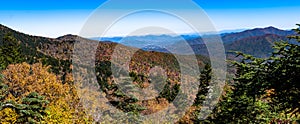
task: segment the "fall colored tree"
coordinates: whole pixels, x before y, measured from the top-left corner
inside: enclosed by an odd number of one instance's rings
[[[52,101],[56,101],[62,97],[66,95],[65,89],[68,88],[67,84],[62,84],[62,83],[55,74],[53,74],[49,72],[48,71],[50,67],[46,67],[39,63],[31,65],[30,65],[26,63],[23,63],[19,64],[9,65],[6,70],[2,71],[3,76],[4,78],[2,82],[8,86],[8,90],[12,96],[16,99],[20,100],[32,92],[36,92],[43,96],[45,96],[47,100]],[[22,101],[18,101],[16,102],[20,102]]]
[[[0,123],[3,124],[9,124],[16,123],[17,121],[18,115],[14,109],[12,108],[5,108],[1,110],[0,113]]]
[[[43,66],[40,62],[32,65],[25,63],[18,64],[10,65],[4,70],[2,72],[3,77],[1,87],[0,85],[1,95],[1,101],[10,101],[15,105],[24,106],[14,110],[6,109],[0,111],[3,113],[7,113],[6,111],[16,111],[18,119],[23,118],[28,118],[32,116],[25,111],[32,111],[36,114],[33,110],[32,106],[27,106],[33,103],[29,101],[41,101],[41,97],[31,94],[35,93],[43,96],[44,100],[50,101],[47,105],[43,105],[43,109],[38,109],[44,111],[42,119],[35,118],[34,120],[43,121],[47,123],[85,123],[93,121],[90,117],[86,116],[80,103],[76,88],[72,83],[73,82],[71,74],[66,74],[66,80],[64,85],[59,77],[49,71],[50,66]],[[22,119],[26,122],[33,119]],[[20,109],[21,113],[18,111]],[[37,107],[36,105],[33,106]]]

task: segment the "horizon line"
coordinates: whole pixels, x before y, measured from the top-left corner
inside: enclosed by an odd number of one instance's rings
[[[84,37],[79,35],[79,33],[77,34],[67,33],[63,35],[61,35],[54,37],[50,36],[38,35],[19,30],[11,27],[4,24],[0,23],[0,26],[3,26],[12,30],[25,34],[33,36],[41,37],[52,38],[56,39],[57,38],[69,35],[73,35],[78,36],[89,39],[94,38],[107,38],[124,37],[128,37],[126,36],[132,37],[136,36],[140,37],[145,36],[159,36],[164,35],[173,36],[188,35],[197,35],[201,36],[208,35],[219,35],[229,33],[236,33],[243,32],[249,30],[260,29],[264,29],[272,27],[277,29],[285,31],[289,31],[293,29],[294,28],[288,28],[282,29],[284,28],[278,28],[275,26],[264,26],[266,27],[259,26],[261,27],[257,26],[252,28],[248,28],[230,29],[224,29],[215,31],[201,32],[184,32],[176,34],[174,33],[161,33],[145,34],[127,35],[117,35],[99,36],[94,36]]]

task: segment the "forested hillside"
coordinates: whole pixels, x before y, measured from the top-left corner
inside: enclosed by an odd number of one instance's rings
[[[79,66],[72,63],[74,48],[74,43],[81,42],[97,42],[73,35],[67,35],[57,38],[47,38],[27,35],[13,30],[7,27],[0,25],[0,109],[0,123],[95,123],[96,121],[104,123],[153,123],[146,119],[140,120],[140,115],[149,115],[163,110],[169,106],[176,107],[180,107],[184,105],[185,101],[175,104],[172,103],[179,93],[183,92],[182,88],[181,71],[179,63],[174,54],[164,53],[152,51],[145,51],[111,42],[99,42],[96,55],[85,55],[89,57],[95,57],[95,69],[98,87],[93,85],[89,88],[100,90],[93,91],[88,88],[80,88],[82,84],[74,82],[73,73],[73,66]],[[209,84],[214,82],[209,58],[203,56],[197,55],[197,62],[200,68],[201,73],[197,82],[200,82],[197,93],[185,97],[191,97],[195,98],[193,104],[188,110],[183,117],[179,117],[174,120],[177,123],[288,123],[297,122],[299,119],[300,102],[298,97],[300,92],[299,78],[300,68],[300,30],[298,28],[293,31],[298,33],[288,37],[277,35],[264,34],[260,36],[254,36],[250,38],[242,38],[233,42],[227,47],[232,47],[232,50],[236,50],[245,52],[236,52],[231,55],[236,55],[242,59],[241,61],[229,61],[229,65],[233,68],[235,68],[234,79],[229,78],[225,86],[221,97],[217,105],[204,121],[199,118],[205,100],[208,93],[212,91]],[[134,89],[132,87],[146,88],[154,82],[151,78],[151,69],[158,67],[164,68],[165,75],[160,78],[165,85],[159,85],[153,89],[159,91],[155,98],[141,101],[134,96],[126,94],[116,83],[111,67],[117,67],[121,73],[127,69],[112,60],[112,56],[117,46],[121,46],[123,55],[129,54],[128,49],[136,49],[137,51],[132,57],[129,63],[129,76],[128,81],[121,82],[126,90]],[[101,113],[101,118],[97,115],[90,115],[85,109],[85,104],[89,105],[96,110],[105,106],[111,105],[123,112],[126,112],[130,118],[126,120],[114,120],[122,116],[110,114],[113,112],[108,111]],[[89,93],[88,100],[97,101],[96,96],[101,90],[108,102],[94,104],[80,101],[80,97],[84,94]],[[252,51],[271,53],[263,58],[255,58],[260,54]],[[179,55],[186,59],[186,62],[190,61],[188,55]],[[254,43],[264,48],[260,51],[255,47]],[[84,70],[80,70],[80,73],[91,73]],[[286,41],[275,41],[279,38]],[[299,43],[292,43],[288,40],[292,40]],[[277,34],[277,30],[269,29]]]
[[[90,40],[73,35],[66,35],[55,39],[28,35],[13,30],[2,25],[0,26],[1,56],[0,60],[1,62],[1,106],[2,122],[16,123],[31,122],[54,122],[62,123],[93,122],[92,115],[88,115],[84,111],[77,95],[76,85],[73,81],[72,68],[72,56],[74,49],[74,43],[79,42],[90,42]],[[180,82],[179,76],[180,76],[179,66],[174,55],[166,53],[139,50],[132,58],[130,65],[130,75],[134,84],[140,87],[147,87],[151,82],[149,78],[149,73],[150,69],[156,66],[160,66],[166,70],[167,78],[168,82],[164,89],[156,99],[142,102],[123,94],[116,86],[113,82],[110,68],[112,64],[117,64],[111,62],[111,57],[115,48],[118,44],[110,42],[99,42],[96,54],[88,56],[96,58],[96,64],[97,78],[102,90],[107,94],[107,99],[110,100],[111,104],[120,109],[127,112],[150,113],[158,111],[157,107],[161,107],[165,106],[175,98],[177,92],[179,92],[178,85]],[[31,101],[23,102],[23,99],[32,97],[45,102],[36,104],[42,108],[36,109],[30,108]],[[199,67],[203,68],[205,64],[209,62],[208,58],[199,55],[197,56]],[[128,47],[120,45],[126,50]],[[28,113],[22,113],[26,110],[28,109]],[[166,103],[160,106],[160,102]],[[18,106],[28,106],[27,108]],[[35,94],[34,97],[30,95]],[[129,100],[131,102],[125,102]]]

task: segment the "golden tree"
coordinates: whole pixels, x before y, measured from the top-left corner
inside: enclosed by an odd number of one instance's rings
[[[63,84],[59,76],[49,72],[50,66],[43,66],[40,62],[32,65],[25,63],[9,65],[6,70],[2,70],[3,80],[2,78],[3,84],[7,85],[7,91],[9,92],[3,100],[4,101],[14,101],[21,104],[22,98],[33,92],[35,92],[43,96],[50,102],[47,106],[46,110],[47,116],[43,118],[46,123],[85,123],[91,121],[91,118],[87,117],[84,113],[83,109],[80,104],[74,85],[72,85],[72,77],[69,73],[67,76],[67,83]],[[1,110],[0,113],[4,114],[12,110]]]

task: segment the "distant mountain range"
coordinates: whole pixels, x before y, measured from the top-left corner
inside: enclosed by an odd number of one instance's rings
[[[111,37],[96,37],[88,38],[92,40],[106,41],[110,41],[119,43],[123,41],[123,42],[129,40],[139,40],[146,41],[161,40],[163,41],[167,39],[173,41],[177,41],[181,39],[182,38],[186,40],[193,38],[196,38],[201,36],[197,33],[185,33],[187,34],[182,34],[178,36],[177,34],[177,36],[165,34],[157,35],[149,35],[133,36],[129,36],[123,37],[119,36]],[[223,30],[217,33],[221,34],[219,35],[224,35],[232,33],[241,32],[246,30],[248,29],[237,29],[233,30]],[[217,32],[208,32],[206,33],[201,34],[203,35],[207,35],[214,34]],[[125,38],[127,39],[124,39]]]
[[[273,27],[267,27],[265,28],[257,28],[243,31],[239,32],[229,33],[224,33],[219,35],[223,41],[226,52],[229,58],[231,56],[230,51],[239,51],[259,57],[265,57],[269,56],[272,51],[273,42],[283,40],[288,40],[287,36],[296,34],[291,30],[281,30],[277,28]],[[209,56],[205,45],[202,39],[209,37],[214,37],[217,35],[206,35],[201,37],[196,34],[185,34],[180,36],[164,35],[154,35],[138,36],[122,37],[102,38],[100,43],[107,44],[112,48],[111,46],[115,46],[115,43],[119,43],[131,47],[140,48],[146,51],[151,51],[167,53],[171,50],[178,50],[182,51],[182,54],[193,54],[188,52],[183,49],[181,43],[186,42],[188,43],[196,54],[200,55]],[[55,38],[50,38],[33,36],[22,33],[9,28],[0,24],[0,38],[4,36],[5,33],[12,32],[17,39],[21,41],[25,49],[29,53],[33,53],[37,51],[43,51],[43,54],[47,55],[64,60],[70,59],[72,55],[74,42],[79,39],[83,41],[90,41],[90,39],[83,38],[75,35],[66,35],[61,37]]]
[[[257,57],[267,57],[271,55],[272,51],[272,47],[274,44],[274,42],[284,40],[289,40],[287,36],[296,34],[295,33],[295,32],[291,30],[281,30],[274,27],[269,27],[265,28],[258,28],[244,31],[235,33],[222,34],[221,37],[222,40],[226,51],[228,55],[230,55],[229,51],[240,51],[244,53],[253,55]],[[195,53],[197,54],[208,55],[208,53],[202,39],[206,38],[204,37],[200,37],[200,38],[186,41],[193,47]],[[176,46],[180,46],[178,45],[173,45]]]
[[[176,50],[180,50],[182,42],[187,42],[192,48],[196,54],[208,55],[206,47],[203,41],[204,38],[213,37],[221,37],[225,47],[226,52],[233,51],[239,51],[259,57],[265,57],[269,56],[272,51],[273,42],[283,40],[288,40],[287,36],[296,34],[291,30],[283,30],[273,27],[267,27],[265,28],[258,28],[247,30],[241,30],[241,32],[230,31],[221,34],[217,36],[213,34],[214,35],[206,35],[200,36],[197,34],[187,34],[178,36],[166,35],[154,35],[138,36],[118,37],[104,38],[100,38],[101,41],[110,41],[120,43],[124,45],[129,46],[140,48],[144,50],[151,51],[166,52],[170,52],[166,49]],[[184,49],[182,54],[193,54],[191,53],[184,53]],[[234,33],[227,33],[232,32]]]
[[[186,34],[177,36],[171,35],[161,34],[163,35],[152,35],[136,36],[118,37],[111,37],[93,38],[90,39],[94,40],[105,41],[109,41],[122,44],[128,46],[130,46],[140,48],[144,48],[144,49],[145,51],[147,47],[148,48],[148,46],[158,46],[165,47],[173,44],[179,41],[184,40],[191,40],[200,37],[198,34]]]

